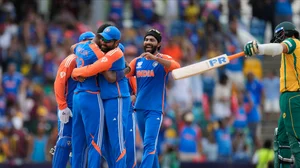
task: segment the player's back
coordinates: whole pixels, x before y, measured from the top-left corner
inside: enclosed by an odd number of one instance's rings
[[[137,98],[135,106],[136,109],[155,110],[159,111],[163,111],[165,104],[165,94],[166,96],[165,90],[166,84],[168,80],[168,73],[163,66],[156,61],[152,60],[147,60],[143,57],[136,59],[136,74],[135,74],[137,82]]]
[[[82,43],[78,43],[74,49],[74,52],[77,57],[76,61],[77,65],[77,67],[81,67],[92,64],[96,61],[98,60],[98,59],[92,48],[95,48],[95,44],[90,41],[89,41]],[[75,92],[88,91],[93,92],[97,92],[100,90],[98,82],[98,77],[97,75],[95,76],[88,77],[83,81],[85,82],[78,82]]]
[[[99,82],[101,91],[101,98],[104,99],[108,99],[120,97],[128,97],[130,96],[128,84],[128,80],[125,77],[118,81],[113,83],[109,83],[104,77],[101,73]],[[108,70],[113,71],[119,71],[124,69],[125,67],[125,59],[122,52],[119,48],[117,48],[115,49],[110,51],[106,54],[109,58],[109,55],[117,54],[118,55],[118,59],[113,63],[111,68]]]

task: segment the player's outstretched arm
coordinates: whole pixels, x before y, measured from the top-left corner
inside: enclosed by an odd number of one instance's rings
[[[169,72],[180,67],[180,64],[174,60],[171,56],[161,54],[160,57],[155,56],[152,54],[148,52],[142,54],[143,56],[144,57],[149,60],[154,60],[156,61],[165,67],[166,72]]]
[[[117,49],[112,50],[106,54],[101,58],[95,62],[93,64],[78,68],[75,68],[72,73],[72,77],[75,78],[80,77],[78,76],[84,77],[88,77],[93,76],[99,73],[109,70],[114,62],[119,59],[123,56],[123,54],[119,48],[115,48]]]
[[[285,53],[289,54],[293,53],[296,48],[296,44],[295,42],[292,38],[288,38],[281,43],[274,43],[262,44],[258,44],[257,41],[251,41],[247,43],[244,47],[244,52],[246,56],[251,56],[259,54],[260,55],[274,56],[279,55],[283,53]]]

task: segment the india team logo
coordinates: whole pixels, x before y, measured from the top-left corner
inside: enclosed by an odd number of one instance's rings
[[[141,68],[141,67],[143,63],[144,62],[138,62],[137,65],[136,69],[137,67],[137,69],[140,68]]]
[[[63,78],[66,76],[66,72],[60,72],[60,77]]]
[[[107,57],[103,57],[101,60],[101,62],[107,62],[108,61]]]
[[[155,67],[159,64],[158,63],[156,60],[155,62],[153,62],[152,66]]]

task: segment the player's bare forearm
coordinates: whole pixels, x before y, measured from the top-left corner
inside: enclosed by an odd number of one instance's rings
[[[110,83],[112,83],[116,82],[116,72],[114,71],[106,71],[102,72],[102,73],[107,81]]]
[[[125,75],[129,73],[130,73],[131,69],[128,65],[124,70],[123,70]]]
[[[156,61],[165,67],[168,68],[171,66],[171,62],[172,61],[161,58],[157,57],[156,60]]]

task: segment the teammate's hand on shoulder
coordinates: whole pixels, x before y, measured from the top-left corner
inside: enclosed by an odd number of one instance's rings
[[[247,58],[247,56],[252,57],[250,56],[257,55],[259,53],[258,46],[258,45],[257,41],[253,40],[255,41],[249,41],[244,47],[244,52],[246,56]]]
[[[64,124],[68,123],[69,121],[69,117],[72,117],[72,112],[68,107],[62,110],[59,110],[58,113],[59,120]]]

